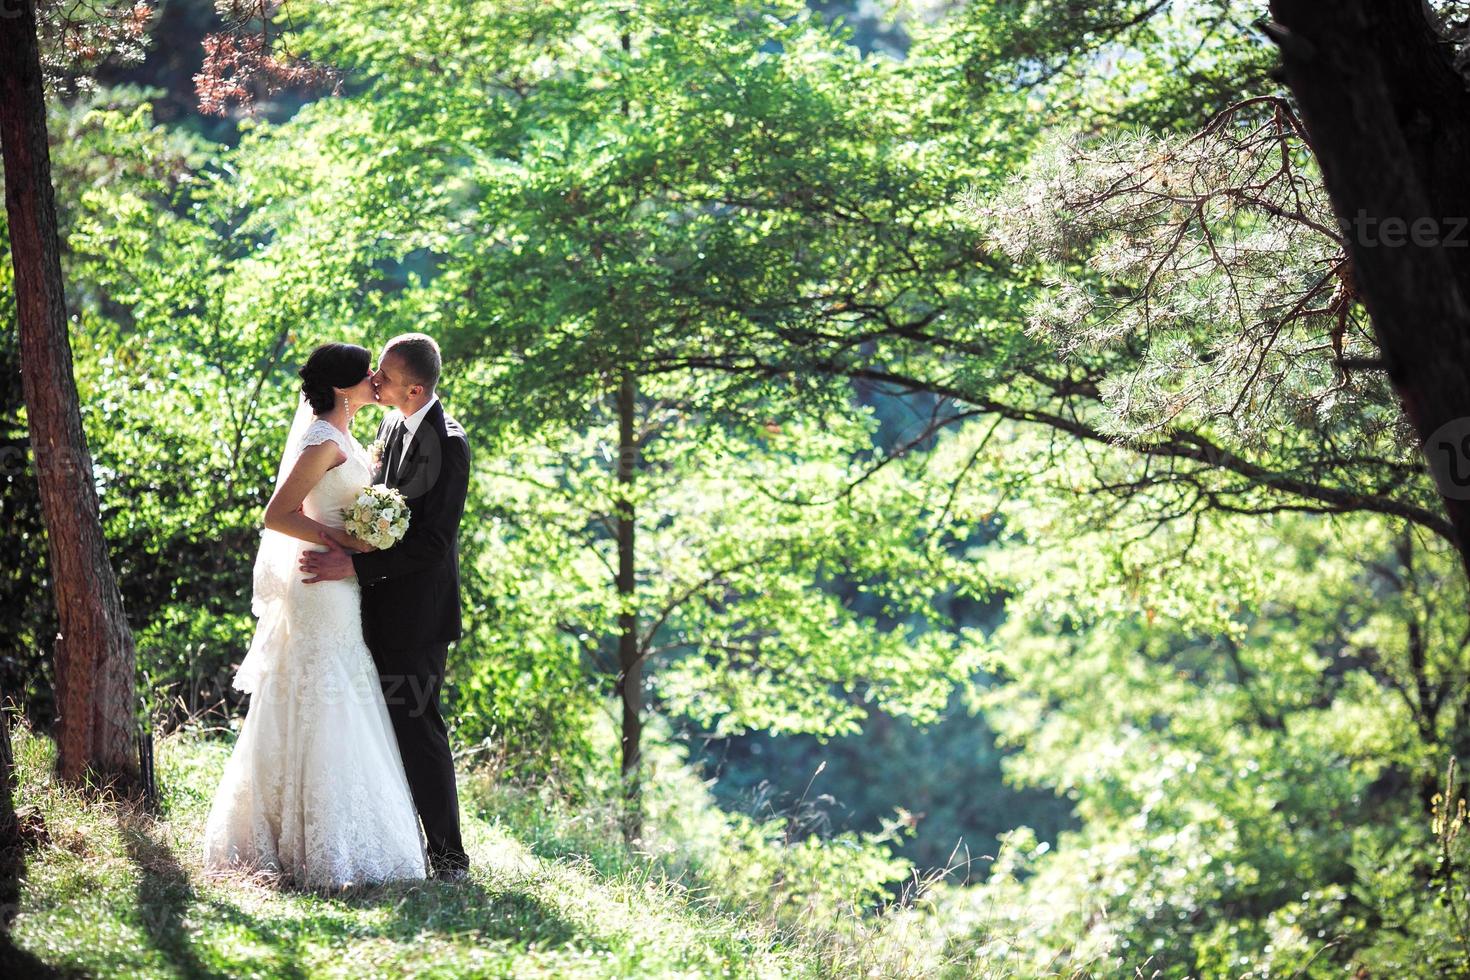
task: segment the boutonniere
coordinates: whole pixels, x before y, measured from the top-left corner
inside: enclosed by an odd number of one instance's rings
[[[372,468],[377,469],[381,464],[386,447],[386,440],[382,438],[378,438],[373,442],[369,448],[369,454]]]

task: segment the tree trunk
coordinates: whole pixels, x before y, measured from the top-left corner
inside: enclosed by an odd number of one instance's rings
[[[620,379],[617,401],[619,424],[619,450],[617,480],[620,496],[617,508],[616,528],[619,563],[616,586],[621,607],[619,615],[619,672],[618,689],[622,704],[621,741],[621,772],[624,796],[623,817],[623,836],[630,842],[642,836],[641,786],[642,660],[637,630],[635,563],[635,515],[631,499],[639,447],[635,435],[635,415],[637,380],[631,369],[625,369]],[[631,53],[631,33],[625,29],[620,32],[619,43],[624,56]],[[624,117],[629,114],[629,102],[624,98],[621,108]],[[616,294],[609,288],[610,308]],[[620,12],[620,18],[626,22],[626,12]]]
[[[48,542],[49,562],[60,629],[55,648],[60,771],[64,779],[81,782],[89,773],[129,796],[141,790],[134,697],[135,649],[103,537],[92,466],[82,427],[67,327],[54,196],[51,182],[43,89],[37,41],[34,0],[13,0],[0,9],[0,136],[19,325],[22,384]]]
[[[622,703],[621,748],[621,769],[624,791],[624,835],[629,841],[641,835],[641,757],[642,663],[637,627],[634,548],[635,536],[635,516],[630,497],[633,486],[638,450],[635,433],[636,377],[629,371],[621,379],[618,392],[619,446],[617,481],[620,492],[616,523],[618,558],[617,590],[621,608],[619,615],[619,691]]]
[[[1452,51],[1426,18],[1424,0],[1271,0],[1272,23],[1265,29],[1281,49],[1284,80],[1294,94],[1345,238],[1355,282],[1370,316],[1391,380],[1434,473],[1468,574],[1470,570],[1470,179],[1470,99],[1464,78],[1451,66]]]

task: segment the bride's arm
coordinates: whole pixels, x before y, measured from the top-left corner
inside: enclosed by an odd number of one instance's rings
[[[306,516],[302,510],[303,502],[310,491],[331,468],[347,457],[333,442],[324,442],[309,447],[301,452],[287,477],[276,490],[265,509],[264,526],[268,529],[314,544],[320,544],[320,533],[334,535],[336,530]]]

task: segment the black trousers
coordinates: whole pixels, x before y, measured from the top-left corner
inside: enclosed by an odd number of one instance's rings
[[[439,709],[439,694],[443,681],[448,647],[447,643],[401,650],[372,649],[387,707],[395,731],[412,798],[424,828],[432,870],[468,867],[468,858],[462,843],[454,768],[446,727]]]

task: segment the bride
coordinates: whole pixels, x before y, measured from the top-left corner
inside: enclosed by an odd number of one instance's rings
[[[299,553],[325,533],[349,551],[371,548],[343,531],[342,511],[371,480],[371,460],[348,430],[355,410],[375,401],[369,350],[335,342],[314,349],[300,372],[303,399],[286,443],[255,566],[252,610],[259,620],[251,648],[236,674],[235,687],[251,694],[249,708],[209,813],[204,844],[207,870],[269,871],[308,889],[425,877],[425,852],[405,773],[376,670],[362,633],[359,584],[354,578],[305,586],[296,567]]]

